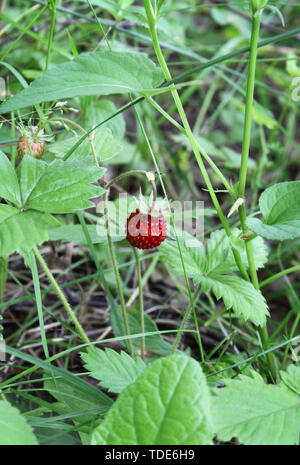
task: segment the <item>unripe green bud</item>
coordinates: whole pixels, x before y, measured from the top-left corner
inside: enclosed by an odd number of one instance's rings
[[[268,2],[268,0],[250,0],[252,12],[254,14],[256,13],[264,7]]]

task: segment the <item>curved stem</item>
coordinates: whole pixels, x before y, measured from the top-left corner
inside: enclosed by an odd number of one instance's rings
[[[300,271],[300,265],[295,265],[295,266],[288,268],[266,279],[260,283],[260,288],[261,288],[286,275],[297,271]]]
[[[141,174],[147,177],[148,179],[148,172],[144,170],[133,170],[126,172],[116,177],[108,183],[107,184],[105,187],[106,189],[110,189],[110,187],[114,184],[127,177],[132,175],[136,175]]]

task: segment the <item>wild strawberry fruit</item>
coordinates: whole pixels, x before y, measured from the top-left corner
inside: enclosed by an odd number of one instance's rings
[[[150,249],[159,246],[165,239],[167,227],[167,224],[162,215],[158,216],[153,216],[149,214],[145,214],[140,212],[137,208],[136,211],[131,213],[131,214],[127,220],[126,237],[130,244],[134,247],[141,249]]]
[[[37,135],[35,126],[32,126],[24,131],[24,134],[20,136],[17,146],[17,150],[19,158],[22,159],[24,156],[26,154],[35,158],[40,158],[45,150],[45,137],[41,130]]]

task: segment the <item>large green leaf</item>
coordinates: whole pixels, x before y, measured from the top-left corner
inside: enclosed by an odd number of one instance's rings
[[[83,53],[72,61],[58,65],[47,71],[30,85],[11,98],[0,106],[0,114],[45,102],[81,96],[93,95],[126,94],[154,88],[161,84],[163,80],[162,71],[149,59],[140,53],[112,51],[95,52]]]
[[[264,219],[264,223],[257,218],[247,218],[247,225],[250,230],[270,240],[279,241],[294,239],[300,237],[300,181],[293,181],[276,184],[266,189],[260,197],[259,202],[260,208]]]
[[[202,372],[200,365],[194,360],[183,355],[174,355],[157,360],[145,369],[138,379],[124,390],[110,410],[104,422],[93,431],[91,444],[96,445],[195,445],[212,444],[212,429],[210,413],[210,399],[205,377]]]
[[[36,438],[31,428],[28,424],[25,419],[17,409],[12,406],[7,401],[1,400],[0,403],[0,445],[37,445],[38,443]]]
[[[81,357],[85,363],[85,368],[92,373],[89,374],[94,378],[101,381],[100,386],[107,389],[112,392],[119,393],[123,391],[128,385],[133,383],[140,374],[142,373],[146,366],[142,359],[137,356],[135,360],[123,351],[119,353],[110,348],[104,350],[106,351],[91,347],[86,353],[82,353]]]
[[[22,212],[16,208],[5,205],[0,205],[0,256],[5,257],[16,251],[19,252],[26,252],[34,246],[42,243],[48,239],[48,230],[58,226],[59,222],[50,215],[31,210]]]
[[[216,297],[218,299],[222,298],[227,309],[232,308],[237,316],[243,316],[244,319],[252,321],[254,324],[262,326],[265,324],[266,318],[269,314],[266,302],[261,292],[257,291],[251,283],[234,275],[209,275],[207,276],[201,277],[199,281],[203,290],[207,292],[212,290]]]
[[[298,396],[283,385],[279,386],[265,384],[262,378],[258,375],[254,378],[240,375],[238,379],[223,380],[227,387],[215,391],[216,395],[213,401],[213,417],[215,428],[218,438],[224,441],[228,441],[233,437],[237,437],[241,443],[248,445],[290,445],[299,443],[300,421],[300,400]]]
[[[188,276],[193,279],[195,284],[201,284],[203,290],[207,292],[212,290],[218,300],[222,298],[225,304],[228,309],[232,308],[236,314],[261,326],[265,323],[266,316],[268,313],[266,302],[261,292],[256,290],[252,284],[230,273],[237,270],[231,247],[230,242],[224,232],[217,231],[212,233],[207,243],[207,254],[204,247],[199,241],[199,247],[188,247],[185,240],[180,240],[181,248],[186,271]],[[164,254],[162,258],[169,265],[172,272],[180,276],[184,276],[184,273],[176,242],[167,240],[160,247],[160,251]],[[262,238],[256,238],[254,246],[254,256],[256,268],[263,266],[267,259],[267,252]],[[244,265],[248,264],[245,250],[241,254]],[[239,234],[239,230],[234,231],[235,237]]]
[[[44,212],[57,213],[67,213],[82,209],[88,208],[93,205],[88,199],[100,196],[105,190],[100,187],[89,184],[101,178],[106,169],[95,167],[93,160],[70,160],[63,162],[57,159],[41,173],[36,173],[39,177],[37,182],[32,185],[32,191],[27,193],[26,207]]]
[[[6,155],[0,151],[0,198],[3,198],[17,205],[21,204],[20,203],[20,191],[16,174],[14,169]]]

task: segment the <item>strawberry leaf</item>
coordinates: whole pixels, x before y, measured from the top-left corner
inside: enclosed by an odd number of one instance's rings
[[[26,186],[26,207],[44,212],[55,213],[68,213],[94,206],[88,199],[100,196],[105,190],[99,186],[90,185],[90,183],[99,179],[103,176],[105,169],[95,167],[94,162],[85,160],[69,160],[65,162],[57,160],[43,170],[36,170],[32,175],[32,179],[36,175],[36,182],[32,184],[33,187],[30,193]],[[20,179],[22,180],[22,170]]]

